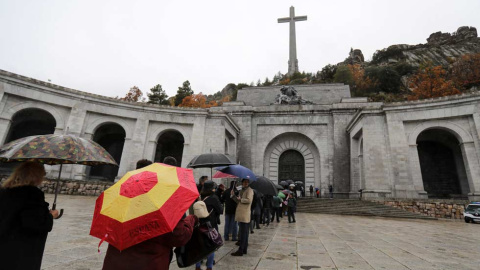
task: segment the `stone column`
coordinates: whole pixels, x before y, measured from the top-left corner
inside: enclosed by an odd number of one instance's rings
[[[136,168],[136,162],[141,159],[149,159],[153,161],[153,159],[151,159],[147,156],[145,154],[146,137],[147,137],[149,126],[149,120],[144,117],[139,116],[135,124],[134,130],[131,141],[132,147],[131,151],[127,155],[125,161],[129,163],[126,166],[131,169],[127,170],[132,170]],[[122,152],[122,159],[121,163],[123,163],[124,157]],[[124,148],[125,150],[125,145]]]
[[[478,158],[475,147],[473,141],[471,142],[467,142],[460,144],[461,149],[466,172],[468,181],[470,187],[469,200],[476,201],[480,200],[480,166]]]
[[[11,124],[11,119],[9,119],[2,117],[5,106],[7,101],[7,97],[4,93],[3,85],[4,84],[0,83],[0,145],[4,144],[10,128]]]
[[[414,187],[418,194],[418,198],[428,198],[427,192],[424,190],[423,179],[422,177],[420,164],[417,146],[417,144],[413,144],[415,145],[409,145],[409,166]]]

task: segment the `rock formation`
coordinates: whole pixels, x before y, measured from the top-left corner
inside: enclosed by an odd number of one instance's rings
[[[455,59],[465,54],[480,53],[480,38],[479,38],[475,27],[462,26],[455,32],[451,34],[447,33],[437,32],[430,35],[426,44],[410,45],[404,44],[392,45],[385,49],[377,51],[374,55],[372,60],[372,64],[385,65],[400,62],[405,62],[416,67],[426,61],[430,61],[435,65],[448,65]]]

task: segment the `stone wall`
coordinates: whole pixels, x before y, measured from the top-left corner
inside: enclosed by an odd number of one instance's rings
[[[60,185],[59,194],[80,195],[94,196],[98,196],[105,190],[114,184],[112,182],[96,181],[72,180],[60,180]],[[54,193],[56,180],[45,179],[39,188],[46,193]],[[9,176],[0,175],[0,184]]]
[[[450,219],[463,219],[463,214],[465,207],[469,202],[465,200],[440,200],[428,199],[426,200],[394,200],[376,201],[379,203],[401,209],[411,212],[427,215],[432,217]]]

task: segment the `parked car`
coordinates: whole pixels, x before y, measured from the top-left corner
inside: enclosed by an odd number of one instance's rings
[[[466,207],[464,212],[463,214],[465,222],[468,223],[472,221],[473,222],[477,221],[480,222],[480,202],[472,202]]]

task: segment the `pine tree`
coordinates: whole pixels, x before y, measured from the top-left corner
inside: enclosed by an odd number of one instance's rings
[[[194,92],[191,88],[189,81],[188,80],[184,82],[183,83],[182,87],[178,87],[178,89],[177,93],[175,97],[175,106],[176,106],[180,105],[185,97],[189,96],[194,94]]]
[[[147,102],[151,104],[166,105],[170,105],[169,101],[168,100],[168,96],[164,90],[163,90],[161,85],[159,84],[157,84],[157,85],[150,89],[150,93],[147,94],[149,101]]]

